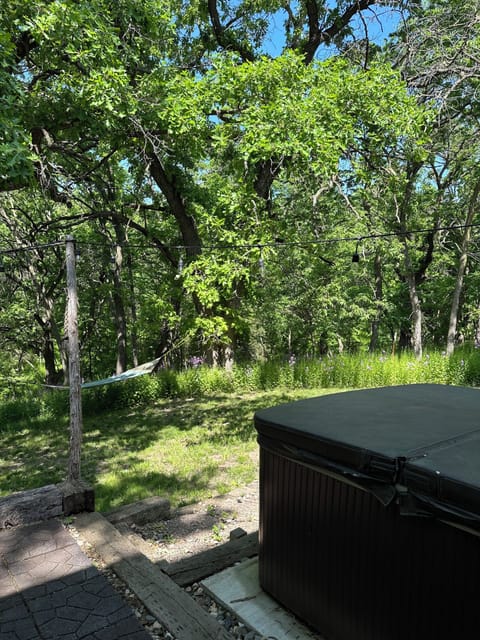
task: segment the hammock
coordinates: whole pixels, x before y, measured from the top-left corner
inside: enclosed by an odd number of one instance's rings
[[[133,378],[147,374],[152,373],[162,358],[158,358],[143,364],[119,374],[111,376],[107,378],[81,384],[82,389],[92,388],[109,384],[120,381],[124,381]],[[69,386],[53,385],[43,385],[57,389],[69,389]]]

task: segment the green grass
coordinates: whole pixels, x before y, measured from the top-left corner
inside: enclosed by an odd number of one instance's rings
[[[241,394],[222,394],[196,399],[161,400],[145,408],[120,410],[87,417],[84,422],[84,440],[82,450],[82,476],[95,487],[97,509],[103,511],[153,495],[167,496],[174,507],[195,502],[245,484],[254,479],[257,471],[257,443],[252,418],[256,409],[324,393],[317,389],[276,390]],[[0,494],[6,495],[12,492],[59,482],[64,479],[68,460],[68,418],[61,419],[27,418],[0,432]]]
[[[98,510],[105,510],[153,495],[169,496],[173,506],[190,503],[230,490],[253,479],[257,468],[256,457],[257,447],[252,418],[255,409],[341,389],[424,382],[463,385],[480,385],[480,350],[462,349],[450,358],[438,351],[425,354],[421,360],[415,360],[410,353],[393,356],[386,354],[345,354],[321,358],[257,363],[235,367],[232,372],[206,367],[177,372],[168,371],[90,390],[83,393],[84,413],[84,434],[82,476],[95,487]],[[68,394],[61,392],[35,394],[28,385],[0,403],[0,495],[63,481],[68,461]]]

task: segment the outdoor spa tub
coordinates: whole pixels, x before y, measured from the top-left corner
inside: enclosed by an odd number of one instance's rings
[[[260,539],[259,562],[260,584],[266,592],[330,640],[466,640],[480,637],[480,389],[423,384],[337,393],[260,410],[254,415],[260,448]]]

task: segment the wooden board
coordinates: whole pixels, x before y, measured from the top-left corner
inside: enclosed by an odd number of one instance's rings
[[[182,589],[119,533],[117,529],[98,513],[80,514],[75,521],[75,526],[83,539],[90,543],[108,566],[122,579],[166,629],[178,640],[229,640],[231,637],[217,621],[203,609]]]
[[[185,586],[191,584],[220,571],[244,559],[249,558],[258,554],[258,532],[254,532],[240,538],[232,540],[214,548],[195,555],[189,558],[177,562],[162,566],[162,570],[168,575],[180,586]]]
[[[123,524],[133,524],[142,525],[146,523],[158,520],[163,520],[169,517],[170,513],[170,503],[168,499],[157,496],[153,496],[115,509],[104,514],[107,519],[114,525]]]
[[[55,485],[48,485],[43,487],[31,490],[15,493],[0,499],[0,529],[20,525],[30,524],[36,522],[50,519],[63,514],[63,496],[61,490]]]

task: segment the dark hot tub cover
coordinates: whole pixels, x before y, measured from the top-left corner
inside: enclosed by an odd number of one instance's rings
[[[254,416],[261,446],[341,479],[373,494],[386,506],[395,500],[404,515],[431,516],[480,531],[480,389],[426,384],[371,389],[339,393],[294,402],[259,411]]]

